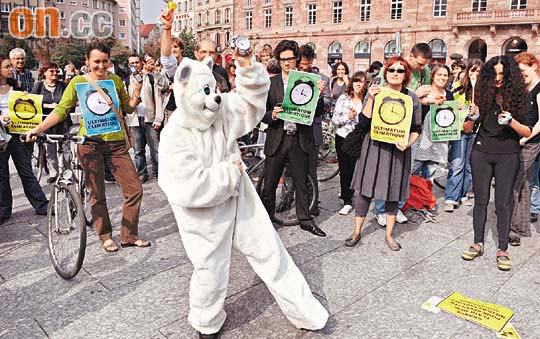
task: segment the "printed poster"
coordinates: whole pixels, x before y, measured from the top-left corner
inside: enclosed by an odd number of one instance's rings
[[[320,75],[305,72],[295,71],[290,71],[282,105],[283,111],[279,114],[279,118],[283,120],[305,125],[311,125],[313,121],[319,97],[319,89],[316,83],[321,79]]]
[[[431,137],[431,142],[436,142],[456,140],[460,140],[462,126],[461,117],[461,112],[458,107],[462,105],[455,101],[445,101],[441,106],[434,105],[430,105],[430,115]]]
[[[114,112],[108,104],[106,99],[102,97],[90,83],[76,83],[76,89],[87,135],[90,136],[105,134],[121,131],[121,126]],[[120,109],[118,96],[113,80],[101,80],[96,82],[110,97],[118,110]]]
[[[42,121],[43,117],[42,104],[43,96],[41,95],[25,93],[20,91],[11,91],[8,100],[8,106],[10,122],[8,129],[10,133],[19,134],[24,134],[39,125]]]
[[[371,131],[371,139],[383,142],[395,144],[400,143],[408,143],[409,136],[413,113],[413,103],[411,97],[402,93],[390,89],[383,86],[380,92],[375,97],[372,116]]]
[[[505,307],[499,305],[487,303],[481,301],[466,297],[456,292],[454,292],[439,303],[437,307],[448,313],[452,314],[463,319],[470,321],[499,333],[503,330],[510,321],[514,315],[513,311]]]

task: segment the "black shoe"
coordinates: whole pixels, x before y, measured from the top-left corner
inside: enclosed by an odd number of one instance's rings
[[[530,221],[533,222],[537,222],[538,220],[538,213],[531,213],[530,217]]]
[[[314,208],[309,211],[310,215],[314,216],[318,216],[320,215],[320,211],[318,207],[316,207]]]
[[[300,228],[305,231],[309,232],[317,236],[322,237],[326,237],[326,233],[322,230],[316,225],[314,224],[310,224],[312,225],[300,225]]]
[[[520,241],[520,237],[518,236],[510,236],[509,239],[509,245],[514,246],[520,246],[521,242]]]
[[[37,210],[34,212],[38,215],[47,215],[47,209],[43,209],[45,210]]]
[[[219,332],[212,334],[203,334],[200,332],[198,332],[199,336],[200,339],[218,339],[220,335],[220,330]]]
[[[56,182],[57,178],[58,177],[50,177],[47,179],[47,183],[49,184],[53,184],[52,183]]]
[[[0,217],[0,225],[4,224],[8,219],[9,221],[10,217]]]

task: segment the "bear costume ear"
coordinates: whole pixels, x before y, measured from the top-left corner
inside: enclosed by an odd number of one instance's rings
[[[188,58],[184,58],[181,63],[179,69],[180,69],[178,73],[178,80],[183,83],[187,82],[188,81],[191,74],[192,68],[191,61],[190,63]]]
[[[214,66],[213,58],[209,56],[207,56],[202,62],[209,67],[210,70],[213,70],[213,64]]]

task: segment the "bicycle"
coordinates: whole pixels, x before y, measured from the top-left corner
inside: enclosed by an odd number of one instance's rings
[[[322,133],[323,138],[323,142],[319,148],[318,156],[317,169],[317,173],[318,181],[322,182],[330,180],[336,176],[339,172],[339,166],[337,162],[337,156],[335,146],[335,137],[332,130],[331,122],[323,120],[322,123],[323,132]]]
[[[81,196],[77,188],[77,184],[83,178],[78,178],[73,170],[65,166],[63,161],[59,161],[58,176],[53,186],[47,212],[47,232],[49,255],[53,266],[58,275],[67,280],[71,279],[76,276],[82,267],[86,249],[86,221]],[[38,143],[56,143],[58,158],[62,157],[64,143],[70,143],[80,144],[103,143],[100,139],[83,136],[63,135],[44,134],[37,136]],[[21,140],[25,141],[27,135],[21,135]]]
[[[286,163],[282,176],[276,190],[276,205],[274,218],[276,223],[283,226],[294,226],[300,223],[293,208],[294,196],[294,187],[288,163]],[[257,192],[261,198],[264,187],[264,164],[265,160],[264,156],[259,156],[264,148],[264,144],[255,144],[251,145],[240,145],[239,147],[243,155],[242,159],[247,167],[246,173],[249,175],[255,187]],[[309,206],[310,210],[314,207],[318,200],[318,187],[312,177],[308,175]]]
[[[44,172],[47,170],[46,163],[46,153],[45,146],[41,143],[38,142],[34,144],[34,149],[32,153],[31,160],[32,171],[38,182],[40,182]]]

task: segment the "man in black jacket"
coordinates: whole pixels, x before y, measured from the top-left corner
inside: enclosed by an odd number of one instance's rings
[[[309,161],[310,155],[314,150],[313,126],[290,123],[278,118],[278,114],[283,111],[281,107],[290,70],[296,70],[299,54],[298,45],[295,41],[283,40],[275,48],[275,55],[279,63],[282,72],[272,78],[266,106],[266,114],[262,121],[269,125],[266,131],[267,135],[264,150],[266,156],[264,174],[264,186],[262,200],[271,218],[274,218],[276,190],[286,162],[289,162],[296,193],[296,212],[302,229],[320,237],[327,236],[314,222],[309,212],[309,202],[307,182],[309,170]],[[324,100],[320,95],[315,116],[321,116],[324,111]],[[324,81],[320,80],[317,84],[321,93],[324,91]]]

